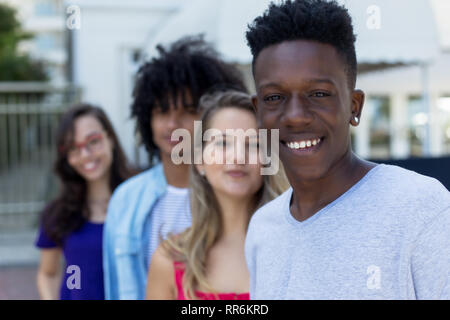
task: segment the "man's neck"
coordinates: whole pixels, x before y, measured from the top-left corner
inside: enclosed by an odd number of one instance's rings
[[[180,164],[178,165],[173,163],[170,156],[161,154],[161,160],[166,180],[169,185],[180,188],[187,188],[189,183],[189,165],[185,164]]]
[[[350,151],[344,157],[341,162],[336,164],[325,177],[312,181],[303,181],[298,179],[292,185],[294,190],[290,208],[293,216],[299,221],[303,221],[309,218],[317,212],[338,198],[365,176],[365,175],[376,164],[361,160]]]

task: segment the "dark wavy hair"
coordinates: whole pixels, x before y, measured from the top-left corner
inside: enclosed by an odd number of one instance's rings
[[[87,205],[87,185],[85,179],[76,172],[68,163],[67,154],[68,147],[73,143],[74,131],[74,124],[75,120],[82,116],[93,116],[99,121],[113,142],[113,153],[110,176],[110,187],[112,191],[122,182],[133,175],[136,172],[128,165],[125,154],[120,144],[112,125],[104,111],[100,108],[89,104],[80,104],[72,107],[62,116],[56,136],[57,146],[57,157],[54,166],[54,171],[61,183],[61,189],[58,197],[47,205],[41,216],[41,224],[46,235],[57,244],[62,246],[66,237],[72,232],[80,228],[84,222],[88,220],[90,216],[89,209]]]
[[[263,15],[258,17],[248,26],[248,30],[246,34],[247,41],[253,56],[253,67],[256,60],[261,51],[265,48],[285,41],[304,40],[310,40],[331,45],[335,48],[345,64],[348,77],[348,83],[350,88],[355,88],[357,69],[357,61],[355,49],[355,45],[356,37],[353,30],[352,20],[346,8],[340,5],[336,1],[316,0],[288,0],[280,4],[271,3],[268,9]]]
[[[220,60],[216,51],[204,40],[202,35],[185,37],[173,43],[167,48],[157,45],[158,56],[143,64],[138,71],[133,94],[133,101],[130,114],[137,119],[137,130],[149,154],[149,159],[152,164],[154,156],[159,156],[159,149],[153,142],[151,122],[153,108],[160,108],[164,112],[169,110],[171,101],[177,101],[180,94],[183,107],[197,109],[200,98],[204,93],[214,89],[220,90],[231,89],[247,92],[242,76],[237,68]],[[191,97],[191,101],[187,102],[187,95]]]

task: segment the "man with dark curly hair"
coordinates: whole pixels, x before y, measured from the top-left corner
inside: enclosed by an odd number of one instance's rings
[[[266,129],[279,129],[279,155],[292,188],[256,212],[251,220],[246,241],[246,257],[250,273],[250,299],[450,299],[450,192],[436,180],[396,166],[371,163],[360,158],[351,151],[350,126],[359,126],[365,94],[355,88],[357,68],[352,21],[346,9],[334,1],[316,0],[294,0],[270,5],[269,9],[249,26],[247,39],[253,55],[253,72],[257,93],[253,100],[260,126]]]
[[[172,44],[168,49],[158,46],[159,55],[143,65],[138,71],[131,113],[137,122],[137,130],[149,154],[150,161],[154,166],[150,169],[126,181],[115,190],[110,202],[104,232],[103,259],[106,299],[143,299],[145,295],[147,270],[153,253],[160,241],[160,236],[181,232],[191,224],[191,216],[189,203],[188,184],[189,163],[174,164],[171,157],[172,149],[180,142],[171,140],[172,132],[176,129],[187,129],[193,137],[194,121],[200,119],[199,99],[205,92],[230,88],[242,91],[247,91],[238,70],[232,66],[221,61],[213,49],[201,36],[184,38]]]

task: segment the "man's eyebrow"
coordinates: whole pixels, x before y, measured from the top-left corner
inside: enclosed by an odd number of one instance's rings
[[[313,78],[305,80],[306,83],[311,84],[317,84],[322,83],[329,84],[335,86],[336,86],[335,82],[330,79],[326,78]],[[281,83],[271,82],[269,83],[263,84],[258,87],[260,90],[264,89],[268,87],[275,87],[280,88],[278,87],[283,87],[283,84]]]
[[[268,87],[281,87],[282,85],[278,83],[270,82],[271,83],[267,83],[259,86],[258,88],[261,90]]]
[[[323,83],[330,84],[334,86],[335,86],[335,82],[330,79],[326,78],[315,78],[311,79],[308,79],[306,82],[313,84],[319,83]]]

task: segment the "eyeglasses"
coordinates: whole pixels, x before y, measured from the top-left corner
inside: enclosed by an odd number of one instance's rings
[[[71,146],[67,148],[63,147],[60,148],[60,152],[64,152],[67,151],[68,158],[69,157],[75,158],[80,156],[81,154],[82,149],[86,149],[89,153],[92,153],[100,150],[103,146],[104,134],[102,133],[94,133],[85,139],[85,141],[80,143],[75,143]]]

